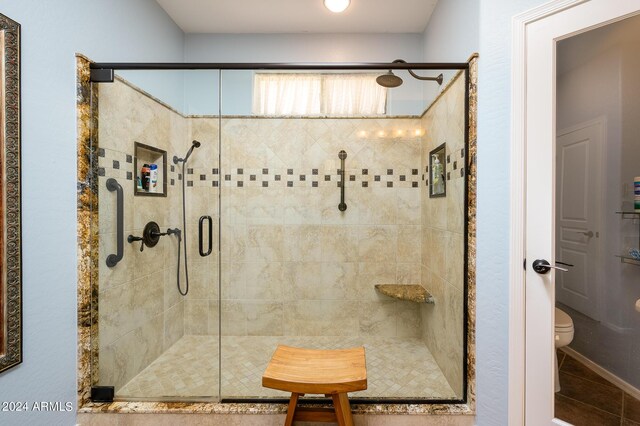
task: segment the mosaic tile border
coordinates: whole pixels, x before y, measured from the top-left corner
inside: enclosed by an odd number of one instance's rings
[[[93,403],[89,399],[90,388],[98,372],[91,368],[92,357],[97,357],[97,339],[91,339],[91,332],[97,328],[96,315],[92,315],[92,308],[98,305],[91,301],[97,297],[97,292],[91,283],[97,283],[97,241],[92,240],[91,226],[97,226],[97,188],[87,184],[92,173],[97,176],[97,154],[91,153],[91,136],[92,120],[97,127],[97,89],[91,106],[91,85],[89,81],[89,59],[77,54],[77,73],[78,167],[78,408],[77,413],[176,413],[243,414],[282,414],[286,412],[286,404],[261,403],[163,402],[134,402]],[[476,205],[476,164],[475,159],[477,151],[476,129],[477,107],[477,66],[478,54],[473,54],[469,60],[468,154],[465,163],[469,171],[466,176],[468,180],[468,247],[467,332],[467,404],[382,404],[352,405],[352,411],[356,414],[471,415],[475,413],[476,398],[475,387],[475,311]]]
[[[262,187],[266,188],[333,187],[341,187],[341,173],[340,169],[296,168],[246,168],[230,166],[226,168],[187,168],[186,187]],[[418,168],[346,169],[346,185],[366,188],[418,188],[422,186],[428,187],[429,166],[422,170]],[[97,150],[98,164],[97,176],[108,176],[132,181],[136,174],[133,168],[133,155],[100,148]],[[465,153],[462,149],[447,155],[447,181],[465,177]],[[175,165],[169,165],[167,177],[169,186],[176,186],[183,176]]]

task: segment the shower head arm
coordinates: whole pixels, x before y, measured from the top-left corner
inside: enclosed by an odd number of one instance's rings
[[[443,80],[443,74],[441,73],[436,77],[425,77],[417,75],[413,70],[409,69],[407,69],[410,75],[419,80],[428,81],[435,81],[440,85],[442,84]],[[393,63],[408,63],[402,59],[398,59],[393,61]]]

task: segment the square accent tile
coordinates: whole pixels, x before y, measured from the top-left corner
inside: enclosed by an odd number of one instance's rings
[[[99,148],[98,151],[98,156],[101,157],[105,157],[105,149],[103,148]]]
[[[287,181],[287,187],[293,187],[293,181]]]
[[[418,186],[418,182],[412,182],[412,186],[413,188],[417,188]]]
[[[231,179],[231,175],[229,174],[227,174],[224,176],[225,180],[226,181],[230,181]]]
[[[187,168],[187,174],[193,174],[193,170],[195,169],[191,168]]]
[[[217,168],[213,168],[212,170],[212,174],[216,175],[219,174],[219,169]],[[172,172],[173,170],[173,165],[172,167]]]
[[[362,181],[362,187],[366,187],[364,188],[368,187],[368,182],[364,181],[363,183]]]
[[[331,180],[331,176],[329,175],[325,175],[324,178],[325,181],[329,181]]]
[[[244,174],[243,173],[243,169],[242,168],[238,168],[237,170],[237,174],[240,175]]]
[[[269,169],[267,168],[263,168],[262,170],[262,174],[267,174],[269,173]]]
[[[387,185],[386,185],[388,188],[393,187],[393,182],[387,182]]]
[[[187,187],[193,187],[193,181],[187,181]]]
[[[306,179],[306,175],[300,175],[299,178],[300,181],[305,181]]]
[[[362,175],[368,175],[368,169],[362,169]]]
[[[250,175],[250,181],[256,181],[256,175],[252,175],[254,174]]]
[[[237,187],[243,187],[244,182],[242,181],[237,181]]]
[[[217,187],[219,186],[219,182],[216,180],[214,181],[212,181],[212,185],[213,187]]]
[[[312,175],[318,175],[318,169],[312,169]]]
[[[128,154],[126,156],[126,162],[128,163],[132,163],[133,161],[132,155]]]
[[[312,187],[318,187],[318,183],[317,181],[313,181],[312,183]]]
[[[202,174],[200,176],[200,181],[205,181],[206,179],[206,175]]]
[[[374,180],[378,182],[378,181],[382,180],[381,179],[380,175],[375,175],[374,178]]]
[[[268,181],[262,181],[262,187],[268,187],[269,185],[268,186]]]
[[[400,175],[400,181],[406,181],[406,176],[404,175]]]
[[[118,169],[120,168],[120,164],[118,160],[113,160],[113,167],[114,169]]]
[[[128,180],[132,180],[132,172],[127,171],[129,172],[126,173],[126,179]]]
[[[293,169],[287,169],[287,174],[289,175],[293,175]]]
[[[393,175],[393,169],[387,169],[387,175]]]
[[[278,174],[274,176],[275,180],[276,181],[280,181],[281,179],[281,175]]]
[[[418,175],[418,169],[412,169],[412,175]]]

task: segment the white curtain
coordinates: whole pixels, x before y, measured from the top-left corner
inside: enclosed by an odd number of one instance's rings
[[[323,100],[324,114],[331,116],[362,116],[381,115],[385,114],[386,100],[387,89],[377,84],[376,79],[377,75],[357,74],[325,74],[323,79],[324,81]]]
[[[387,89],[378,85],[375,80],[377,75],[365,74],[294,74],[256,73],[254,79],[253,114],[271,116],[362,116],[381,115],[385,114]]]
[[[286,74],[256,73],[254,79],[253,114],[258,115],[281,116],[321,115],[321,89],[322,83],[320,75],[306,74]]]

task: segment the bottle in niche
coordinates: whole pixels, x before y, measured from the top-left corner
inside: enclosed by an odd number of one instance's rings
[[[157,164],[151,164],[149,168],[150,168],[149,181],[149,186],[148,191],[151,192],[157,192],[157,187],[158,169]]]
[[[149,165],[145,163],[142,167],[141,170],[142,189],[146,191],[150,190],[149,189],[149,183],[150,169]]]

